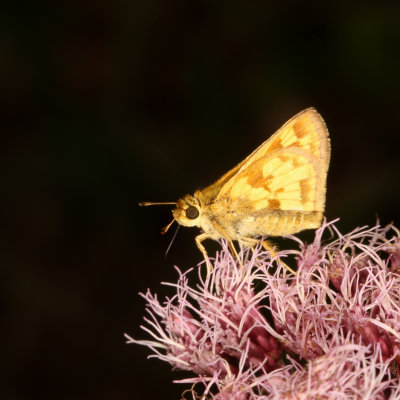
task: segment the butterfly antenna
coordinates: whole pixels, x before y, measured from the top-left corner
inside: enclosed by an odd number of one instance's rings
[[[172,245],[172,244],[174,241],[178,232],[180,225],[178,224],[177,228],[168,247],[165,253],[165,258],[166,258],[169,251]]]
[[[144,206],[161,205],[176,205],[176,202],[139,202],[138,205],[140,206]]]

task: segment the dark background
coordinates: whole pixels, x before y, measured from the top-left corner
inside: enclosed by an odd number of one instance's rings
[[[400,7],[392,2],[345,1],[325,2],[259,1],[237,3],[230,1],[132,1],[77,0],[53,2],[53,7],[39,2],[15,2],[0,11],[1,212],[0,217],[0,304],[1,310],[0,399],[177,399],[184,387],[170,382],[183,376],[158,360],[146,360],[149,350],[124,343],[124,332],[143,339],[149,337],[139,329],[145,306],[138,293],[148,288],[166,294],[159,282],[176,280],[175,263],[185,270],[201,260],[193,240],[197,230],[181,229],[167,259],[163,256],[173,233],[160,237],[159,230],[171,220],[170,207],[138,208],[138,200],[173,201],[182,195],[209,184],[249,154],[293,114],[314,105],[324,117],[331,133],[332,157],[328,181],[326,214],[329,220],[340,216],[343,233],[363,224],[374,224],[377,215],[383,223],[399,223],[400,45]]]

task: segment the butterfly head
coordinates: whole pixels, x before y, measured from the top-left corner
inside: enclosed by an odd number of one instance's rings
[[[195,226],[199,226],[199,223],[201,215],[201,206],[199,200],[195,197],[191,195],[186,195],[185,197],[179,200],[176,204],[176,208],[172,211],[174,219],[181,225],[190,227]]]

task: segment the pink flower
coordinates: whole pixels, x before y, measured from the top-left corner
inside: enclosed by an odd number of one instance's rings
[[[293,237],[300,245],[300,251],[281,251],[272,261],[269,254],[258,247],[254,250],[241,250],[240,255],[242,266],[230,253],[225,242],[221,242],[222,249],[213,262],[214,268],[206,279],[201,278],[204,267],[198,266],[198,285],[190,285],[194,270],[180,273],[177,284],[167,284],[173,288],[176,295],[161,302],[149,291],[143,296],[147,302],[146,325],[141,327],[152,336],[152,340],[135,340],[127,336],[128,341],[148,346],[154,352],[153,356],[168,362],[175,368],[192,371],[194,376],[179,382],[194,384],[193,398],[204,396],[217,399],[393,399],[400,398],[399,370],[400,366],[400,239],[397,230],[391,226],[386,227],[360,228],[343,236],[333,223],[325,223],[316,232],[314,242],[308,245]],[[297,264],[297,276],[291,275],[280,261],[291,259]],[[330,233],[330,241],[323,241],[323,233]]]

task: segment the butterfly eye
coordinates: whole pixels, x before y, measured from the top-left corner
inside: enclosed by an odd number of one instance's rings
[[[199,211],[196,207],[192,206],[190,206],[186,209],[185,214],[186,212],[186,217],[190,219],[196,219],[199,215]]]

